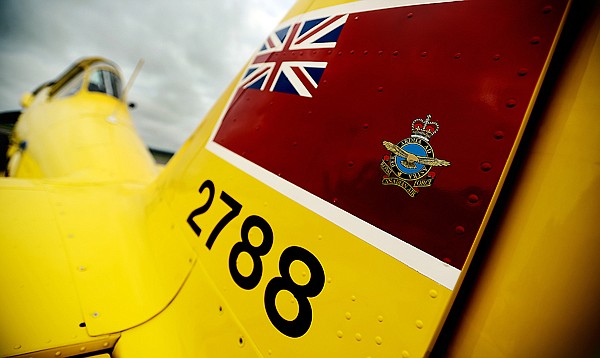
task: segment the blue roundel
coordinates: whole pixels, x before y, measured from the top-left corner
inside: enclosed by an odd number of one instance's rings
[[[400,156],[396,156],[395,159],[396,166],[403,172],[407,174],[411,174],[419,172],[420,170],[424,168],[424,164],[416,163],[415,162],[416,168],[407,168],[401,163],[407,158]],[[421,145],[410,143],[402,147],[402,149],[410,153],[414,154],[418,156],[424,157],[428,156],[425,150]]]

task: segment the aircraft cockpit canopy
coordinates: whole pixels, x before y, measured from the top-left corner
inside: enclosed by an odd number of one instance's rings
[[[51,84],[50,97],[63,98],[71,96],[79,92],[84,88],[87,92],[98,93],[103,93],[118,99],[122,99],[123,93],[122,81],[118,70],[111,63],[98,59],[90,59],[79,62],[66,71],[64,75]]]

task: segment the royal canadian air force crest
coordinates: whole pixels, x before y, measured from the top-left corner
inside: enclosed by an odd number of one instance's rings
[[[431,115],[427,115],[425,120],[419,118],[412,121],[412,135],[408,138],[402,140],[396,144],[383,140],[383,146],[391,153],[385,155],[382,159],[380,166],[385,174],[382,180],[382,185],[394,185],[404,189],[409,196],[414,197],[419,193],[419,188],[428,187],[432,185],[435,178],[435,173],[431,171],[432,167],[450,166],[450,162],[435,157],[433,149],[430,143],[431,138],[439,129],[439,124],[431,120]]]

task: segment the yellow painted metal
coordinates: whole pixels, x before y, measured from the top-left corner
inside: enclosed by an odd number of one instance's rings
[[[2,256],[0,263],[0,286],[4,292],[0,296],[0,356],[5,356],[40,350],[50,347],[61,346],[83,342],[89,338],[84,328],[78,327],[83,320],[71,274],[71,269],[63,246],[60,232],[56,224],[48,193],[33,182],[9,179],[3,179],[0,183],[0,217],[2,221],[0,228],[0,252]],[[37,213],[33,218],[33,207]]]
[[[173,356],[185,356],[193,351],[198,356],[252,356],[295,357],[318,356],[391,356],[398,353],[413,356],[424,356],[451,295],[451,291],[423,276],[256,180],[207,151],[197,153],[182,175],[166,189],[166,196],[174,198],[169,209],[180,219],[177,225],[198,254],[198,260],[190,278],[175,301],[161,314],[148,323],[123,333],[115,351],[114,357],[157,356],[168,353]],[[322,264],[326,277],[325,287],[318,296],[310,299],[312,310],[312,325],[306,334],[298,338],[286,337],[270,321],[265,310],[265,290],[269,281],[280,275],[278,265],[282,252],[291,245],[299,245],[314,254]],[[261,258],[263,268],[260,283],[252,290],[244,290],[235,283],[227,266],[232,247],[240,238],[242,222],[250,215],[262,216],[274,230],[273,248]],[[197,238],[185,220],[189,213],[208,199],[198,193],[198,187],[207,178],[214,182],[217,192],[224,191],[243,205],[240,215],[224,228],[209,251],[205,244],[210,231],[230,209],[216,198],[210,210],[194,220],[204,230]],[[298,302],[289,292],[283,291],[277,296],[276,309],[290,321],[298,314]],[[293,281],[304,285],[311,277],[311,269],[298,262],[290,268]],[[254,269],[248,256],[240,256],[236,268],[246,276]],[[260,245],[261,235],[255,232],[250,239],[254,246]],[[195,350],[183,345],[165,343],[190,341]],[[364,265],[356,265],[356,260],[370,263],[367,270]],[[241,347],[239,343],[240,337],[245,344]]]
[[[2,224],[0,228],[2,260],[0,260],[0,285],[11,293],[1,296],[0,315],[3,327],[0,342],[0,354],[34,351],[87,340],[91,337],[120,331],[142,323],[160,312],[173,298],[186,278],[196,256],[186,242],[173,239],[180,236],[173,227],[152,222],[153,217],[144,217],[144,212],[154,204],[145,202],[141,188],[116,185],[94,185],[90,186],[11,179],[2,180],[0,201]],[[160,219],[166,220],[169,212],[164,212]],[[79,327],[85,321],[86,328]]]
[[[591,17],[590,26],[584,27],[581,38],[574,46],[548,98],[548,104],[533,123],[539,127],[532,130],[536,137],[527,150],[520,151],[522,172],[515,174],[515,186],[510,191],[512,198],[502,210],[493,239],[491,250],[477,275],[459,322],[445,333],[451,337],[447,350],[438,353],[452,357],[584,357],[598,356],[600,351],[597,339],[600,326],[600,315],[597,298],[600,294],[598,259],[600,248],[598,221],[600,214],[600,173],[598,165],[600,161],[600,102],[597,97],[600,86],[600,12],[597,5]]]
[[[161,204],[163,198],[157,188],[146,185],[155,178],[156,169],[141,141],[135,133],[123,102],[105,94],[82,92],[66,98],[48,98],[47,93],[53,88],[44,88],[39,92],[17,125],[14,152],[21,160],[13,165],[15,178],[0,179],[0,286],[6,294],[0,295],[0,356],[6,356],[44,351],[48,352],[93,341],[140,324],[152,318],[171,302],[189,274],[196,255],[174,226],[169,224],[169,209]],[[148,211],[160,216],[147,215]]]

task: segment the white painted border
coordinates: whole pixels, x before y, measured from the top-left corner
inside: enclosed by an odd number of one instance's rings
[[[211,141],[206,145],[206,149],[285,196],[314,212],[329,221],[400,261],[413,269],[437,282],[450,290],[454,288],[460,274],[459,270],[403,241],[396,237],[358,218],[278,176],[229,150],[215,142]]]
[[[215,142],[214,139],[230,106],[238,87],[232,93],[215,127],[207,144],[206,149],[275,190],[366,242],[400,261],[425,276],[449,289],[453,290],[459,278],[461,271],[390,234],[337,207],[240,156]],[[297,22],[302,18],[309,19],[329,16],[337,14],[361,12],[408,6],[463,1],[459,0],[365,0],[321,9],[295,17],[279,25],[278,28]]]

